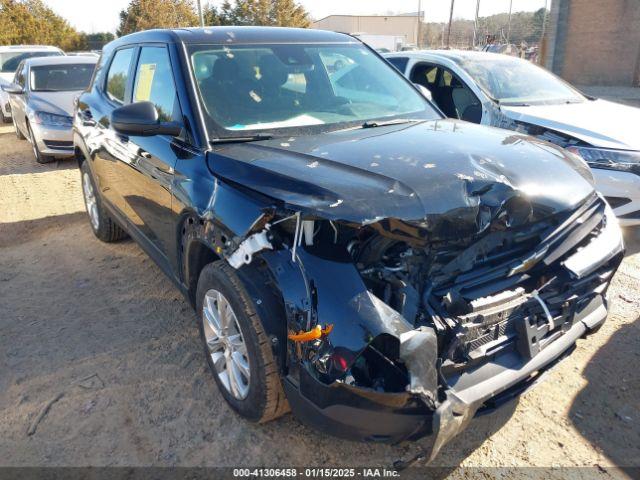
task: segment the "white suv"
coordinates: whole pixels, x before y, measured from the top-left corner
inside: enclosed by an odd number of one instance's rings
[[[33,57],[64,55],[63,51],[56,47],[49,46],[29,45],[17,45],[15,46],[0,46],[0,85],[10,84],[13,80],[16,69],[22,60]],[[0,89],[0,118],[3,122],[7,123],[11,122],[11,113],[8,94]]]

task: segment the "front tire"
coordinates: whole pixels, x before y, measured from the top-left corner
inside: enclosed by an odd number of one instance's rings
[[[13,123],[15,134],[18,140],[25,140],[26,138],[20,130],[17,125],[14,119],[13,122]]]
[[[39,151],[35,137],[31,128],[27,122],[27,129],[29,137],[29,140],[32,146],[32,148],[36,161],[41,164],[48,163],[52,162],[55,158],[50,156],[44,155]],[[16,129],[18,132],[17,126]]]
[[[233,410],[250,421],[262,423],[278,418],[290,410],[285,397],[278,368],[271,349],[271,343],[262,326],[261,320],[251,297],[233,268],[223,261],[216,261],[204,267],[199,278],[196,295],[196,307],[200,319],[199,324],[200,333],[208,363],[220,392]]]
[[[87,212],[92,230],[96,237],[102,241],[108,243],[115,242],[124,238],[127,236],[126,232],[112,219],[107,211],[104,207],[100,198],[89,167],[85,160],[80,167],[83,196]]]

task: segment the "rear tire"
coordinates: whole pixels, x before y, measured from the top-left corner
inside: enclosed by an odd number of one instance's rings
[[[80,167],[83,196],[87,212],[92,230],[95,236],[102,241],[108,243],[115,242],[127,237],[127,233],[113,220],[103,205],[88,165],[85,160]]]
[[[283,391],[279,370],[272,351],[270,339],[265,332],[253,301],[235,270],[224,261],[220,260],[207,265],[203,268],[198,281],[196,296],[196,308],[200,319],[199,324],[200,333],[209,366],[220,391],[231,408],[244,418],[254,422],[262,423],[278,418],[289,411],[289,406]],[[211,312],[205,317],[205,308],[211,310],[215,298],[229,306],[231,314],[226,317],[236,320],[227,321],[226,328],[222,319],[218,325],[224,334],[217,336],[212,328]],[[234,360],[239,351],[241,362],[248,361],[248,378],[243,374],[238,381],[242,384],[242,388],[233,388]],[[238,344],[230,340],[239,330],[240,336]],[[227,356],[228,344],[239,345],[231,349],[232,353]],[[234,371],[244,373],[240,368]],[[227,337],[223,342],[221,337]]]
[[[29,138],[36,161],[41,164],[49,163],[55,160],[55,158],[51,156],[44,155],[40,152],[32,130],[29,124],[27,122],[27,129]]]

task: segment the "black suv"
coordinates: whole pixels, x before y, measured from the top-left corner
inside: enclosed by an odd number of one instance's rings
[[[620,231],[608,205],[595,193],[589,169],[578,157],[549,143],[516,133],[445,119],[416,88],[374,51],[350,36],[325,31],[251,27],[146,31],[119,38],[105,47],[90,90],[80,96],[74,121],[74,138],[90,225],[98,239],[109,242],[131,235],[195,306],[207,359],[224,398],[241,416],[264,423],[292,409],[302,420],[334,434],[352,439],[394,442],[421,437],[431,457],[479,412],[490,410],[527,389],[545,371],[572,350],[577,339],[597,329],[606,318],[606,289],[623,255]]]

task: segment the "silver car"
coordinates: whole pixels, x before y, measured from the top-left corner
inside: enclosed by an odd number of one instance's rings
[[[640,120],[640,109],[603,100],[586,97],[570,85],[551,73],[525,60],[505,55],[484,52],[432,50],[428,51],[393,53],[384,56],[414,82],[427,88],[430,92],[433,100],[446,116],[526,133],[561,146],[578,155],[590,165],[597,187],[614,209],[621,226],[640,225],[640,136],[637,131]]]
[[[15,75],[16,70],[19,64],[24,60],[34,57],[59,56],[63,56],[64,52],[57,47],[37,45],[13,45],[9,46],[0,46],[0,87],[11,83]],[[4,123],[11,123],[11,112],[9,102],[9,95],[0,89],[0,120]]]
[[[46,163],[56,158],[72,156],[74,152],[72,129],[74,99],[88,87],[98,58],[88,57],[65,57],[34,58],[23,61],[18,67],[12,84],[1,88],[9,94],[13,121],[17,137],[21,139],[27,138],[31,143],[37,163]]]

